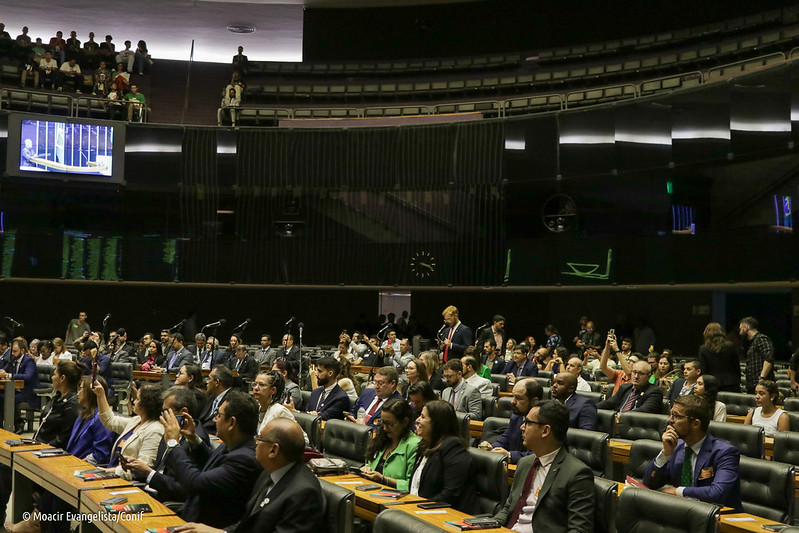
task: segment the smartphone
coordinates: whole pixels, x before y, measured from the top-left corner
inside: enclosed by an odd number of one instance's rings
[[[96,360],[92,362],[92,385],[93,387],[97,385],[97,379],[96,381],[98,369],[99,366]]]
[[[608,335],[610,337],[615,337],[615,328],[614,330],[613,328],[609,330]]]
[[[363,485],[359,485],[355,486],[355,489],[361,491],[367,491],[379,489],[383,488],[382,486],[375,484],[361,484]]]
[[[175,417],[181,428],[183,428],[185,420],[185,415],[179,414],[180,415],[175,415]]]
[[[428,502],[424,503],[418,504],[419,509],[429,509],[448,508],[452,506],[445,502]]]
[[[765,524],[761,527],[767,531],[778,532],[788,527],[788,525],[782,524]]]
[[[124,504],[128,502],[128,498],[122,496],[118,496],[99,501],[100,505],[117,505]]]
[[[127,470],[128,465],[128,461],[121,453],[117,452],[117,456],[119,465],[124,469]]]

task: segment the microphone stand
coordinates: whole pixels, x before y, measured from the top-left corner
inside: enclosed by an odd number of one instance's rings
[[[368,381],[372,381],[375,373],[375,368],[378,361],[384,363],[385,352],[382,346],[383,341],[384,342],[387,335],[387,330],[390,324],[386,324],[378,333],[377,336],[379,343],[378,350],[376,356],[373,361],[368,377]]]
[[[303,377],[302,370],[302,363],[303,359],[302,348],[303,344],[302,340],[304,327],[304,323],[300,322],[298,324],[298,342],[299,352],[298,375],[301,382]],[[307,380],[310,381],[310,375]]]

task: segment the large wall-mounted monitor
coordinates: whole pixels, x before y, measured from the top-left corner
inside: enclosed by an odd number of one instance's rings
[[[7,175],[34,179],[41,178],[119,183],[124,183],[124,148],[125,124],[121,122],[20,114],[11,114],[8,125]]]

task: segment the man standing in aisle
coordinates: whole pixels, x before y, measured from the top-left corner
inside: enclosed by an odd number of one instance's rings
[[[739,333],[741,337],[747,339],[749,343],[745,360],[746,392],[753,395],[757,384],[762,379],[774,381],[773,363],[774,359],[774,347],[771,339],[758,330],[759,326],[758,321],[752,317],[746,317],[739,322]]]
[[[450,359],[461,358],[466,348],[473,344],[473,334],[471,329],[460,321],[458,309],[450,304],[442,313],[446,326],[443,330],[438,344],[443,351],[443,359],[445,363]]]

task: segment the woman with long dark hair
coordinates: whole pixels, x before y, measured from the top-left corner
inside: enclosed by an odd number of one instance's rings
[[[718,381],[713,375],[700,375],[697,379],[693,394],[704,397],[711,409],[711,417],[713,421],[726,422],[727,413],[725,404],[717,400],[719,389]]]
[[[745,424],[763,427],[765,436],[772,438],[777,431],[790,431],[790,426],[789,417],[783,410],[775,405],[780,395],[779,389],[777,385],[774,381],[766,380],[761,380],[757,385],[755,391],[755,399],[757,407],[749,411],[745,420]]]
[[[414,358],[408,362],[405,368],[405,373],[406,379],[403,383],[402,388],[402,395],[406,402],[410,402],[409,392],[408,392],[411,386],[422,381],[427,381],[428,377],[427,369],[424,361],[418,358]]]
[[[367,478],[404,491],[408,491],[411,476],[416,461],[417,449],[421,439],[412,432],[413,421],[413,412],[409,404],[404,400],[395,398],[386,401],[382,408],[380,420],[375,438],[371,440],[367,453],[367,464],[360,469]]]
[[[274,362],[273,369],[278,371],[283,377],[285,381],[285,389],[282,397],[281,402],[291,409],[291,405],[297,410],[301,410],[302,402],[302,393],[298,384],[297,370],[292,363],[282,359]]]
[[[197,409],[196,413],[202,413],[204,409],[207,399],[205,392],[206,384],[200,366],[192,364],[188,364],[180,367],[175,382],[176,386],[186,387],[194,393],[197,404]],[[194,412],[191,416],[195,416]]]
[[[446,502],[458,510],[473,514],[476,510],[476,500],[474,482],[474,466],[464,440],[460,435],[460,430],[454,407],[445,401],[436,400],[426,404],[417,420],[416,433],[422,440],[417,449],[417,456],[409,487],[410,493],[437,502]]]
[[[703,374],[712,374],[718,381],[720,391],[741,392],[740,360],[733,343],[728,340],[721,325],[716,322],[711,322],[706,327],[703,333],[704,342],[699,349],[698,357],[701,363]]]

